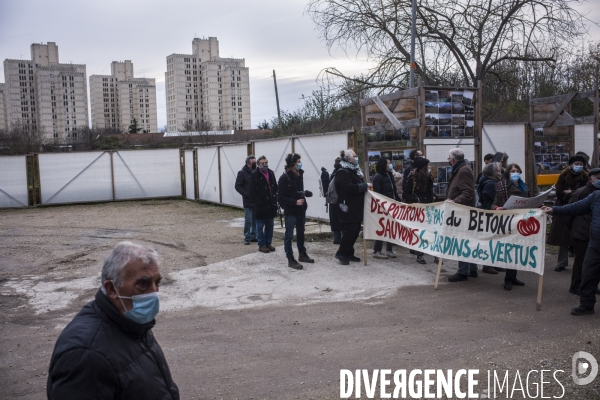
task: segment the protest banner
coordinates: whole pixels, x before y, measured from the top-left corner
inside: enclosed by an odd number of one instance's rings
[[[364,206],[364,238],[369,239],[386,241],[440,258],[435,286],[437,288],[441,266],[441,259],[446,259],[533,272],[540,275],[540,284],[537,295],[541,296],[541,286],[544,271],[545,249],[546,215],[539,209],[519,209],[495,211],[478,209],[449,202],[443,202],[428,204],[406,204],[398,202],[372,191],[367,191]]]

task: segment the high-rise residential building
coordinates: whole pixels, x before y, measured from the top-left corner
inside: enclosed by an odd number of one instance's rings
[[[59,64],[58,47],[53,41],[46,44],[31,44],[31,60],[20,60],[8,59],[4,60],[4,72],[5,76],[4,99],[6,110],[6,129],[18,128],[31,132],[37,132],[44,142],[69,142],[77,139],[78,128],[88,127],[88,116],[86,66],[79,64]]]
[[[191,130],[228,129],[238,130],[251,128],[249,76],[249,70],[245,65],[245,59],[219,58],[219,45],[216,36],[207,39],[194,38],[192,44],[192,54],[172,54],[167,57],[167,71],[165,75],[165,79],[167,114],[167,131],[172,132]]]
[[[8,130],[7,119],[4,93],[5,89],[5,85],[4,83],[0,83],[0,131],[4,131]]]
[[[156,84],[154,78],[134,78],[133,65],[129,59],[122,62],[111,62],[111,75],[90,75],[90,88],[92,124],[92,129],[100,129],[117,130],[126,132],[129,126],[133,124],[135,119],[140,133],[149,132],[157,132]]]

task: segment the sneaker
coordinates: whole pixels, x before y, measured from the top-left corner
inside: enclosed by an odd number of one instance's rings
[[[299,258],[298,260],[302,262],[313,263],[314,263],[314,259],[310,258],[307,254],[308,253],[304,252],[299,254]]]
[[[493,267],[487,266],[483,266],[482,268],[482,272],[484,273],[491,274],[498,274],[498,273]]]
[[[513,282],[511,281],[505,281],[504,286],[504,290],[510,291],[511,289],[512,291]]]
[[[347,256],[347,260],[353,262],[360,262],[361,260],[360,258],[353,255],[348,257]]]
[[[525,286],[525,283],[521,281],[516,278],[515,278],[512,280],[512,284],[515,286]]]
[[[299,270],[303,269],[303,265],[298,262],[293,256],[292,256],[288,258],[288,267],[298,270]]]
[[[468,276],[458,273],[456,273],[448,278],[448,281],[451,282],[467,281],[468,280]]]
[[[258,239],[257,238],[254,238],[250,239],[250,242],[258,242]]]
[[[409,254],[418,255],[418,252],[414,250],[411,249],[409,252],[411,253]]]
[[[492,268],[498,272],[504,272],[507,270],[504,268],[498,267],[494,267]]]
[[[265,246],[260,246],[258,250],[261,252],[265,253],[269,253],[270,252],[269,248]]]
[[[470,270],[470,274],[469,276],[473,278],[477,278],[478,277],[478,273],[477,270],[472,270],[471,272]]]
[[[385,255],[390,258],[396,258],[397,256],[395,252],[393,251],[386,251]]]
[[[379,259],[388,259],[388,256],[384,254],[379,251],[377,251],[373,253],[373,257]]]
[[[271,251],[275,251],[276,249],[275,247],[271,245],[267,245],[266,247]]]
[[[567,268],[563,266],[557,266],[556,268],[555,266],[555,271],[560,272],[564,271]]]
[[[439,264],[440,260],[438,257],[434,257],[434,263]],[[443,262],[442,263],[443,265]]]
[[[244,245],[249,245],[250,243],[250,241],[246,239],[244,241]]]
[[[347,258],[340,254],[336,254],[335,257],[340,263],[340,264],[344,265],[348,265],[349,263],[349,262]]]
[[[579,306],[572,309],[571,310],[571,314],[579,316],[580,315],[590,314],[594,314],[594,309],[588,309],[581,307],[583,306]]]
[[[416,259],[417,263],[422,264],[426,264],[426,262],[424,258],[422,258],[424,257],[420,255],[416,257],[418,258]]]

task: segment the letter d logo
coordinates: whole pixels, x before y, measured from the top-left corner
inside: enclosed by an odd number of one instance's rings
[[[598,364],[595,358],[591,354],[584,351],[579,351],[573,355],[572,362],[572,377],[575,384],[580,385],[586,385],[592,382],[596,377],[598,373]],[[579,377],[579,375],[582,375],[588,372],[589,370],[589,375],[586,377]],[[587,362],[579,361],[581,359],[585,359]]]

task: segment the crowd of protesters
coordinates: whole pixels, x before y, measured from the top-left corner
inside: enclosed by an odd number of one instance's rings
[[[353,149],[342,150],[335,160],[331,175],[322,167],[321,189],[328,202],[329,186],[333,185],[336,200],[328,206],[333,243],[339,246],[334,257],[343,265],[362,260],[354,254],[354,245],[361,232],[365,192],[371,190],[397,201],[408,203],[432,203],[439,200],[434,191],[434,177],[430,162],[419,149],[411,151],[403,173],[395,170],[391,158],[379,157],[371,184],[360,167],[358,157]],[[560,246],[555,270],[559,272],[567,269],[570,249],[574,258],[570,292],[581,297],[581,305],[571,311],[575,315],[592,313],[600,277],[600,206],[593,208],[594,202],[600,202],[600,168],[590,169],[587,155],[580,152],[569,159],[568,166],[561,174],[556,185],[556,207],[544,207],[545,212],[554,215],[547,243]],[[289,153],[285,159],[285,171],[277,180],[265,157],[249,156],[238,175],[235,188],[242,195],[245,214],[244,243],[257,242],[259,251],[266,253],[276,251],[272,244],[274,223],[279,207],[283,209],[285,224],[284,249],[290,268],[303,269],[302,263],[315,263],[307,253],[304,238],[307,202],[312,193],[304,188],[303,170],[300,153]],[[485,155],[482,171],[476,180],[469,162],[460,147],[449,150],[448,160],[451,170],[445,196],[446,201],[487,210],[504,210],[504,205],[511,196],[528,197],[532,194],[522,178],[522,168],[517,164],[508,162],[508,154],[501,152]],[[517,279],[517,270],[483,265],[481,272],[494,275],[504,271],[504,290],[512,290],[514,286],[525,286],[524,282]],[[457,273],[447,278],[449,282],[460,282],[478,277],[478,264],[459,261]],[[375,240],[372,257],[379,259],[397,258],[393,243],[386,242]],[[427,264],[424,253],[411,250],[419,264]],[[292,244],[295,230],[298,258],[294,256]],[[441,262],[436,256],[434,263]]]

